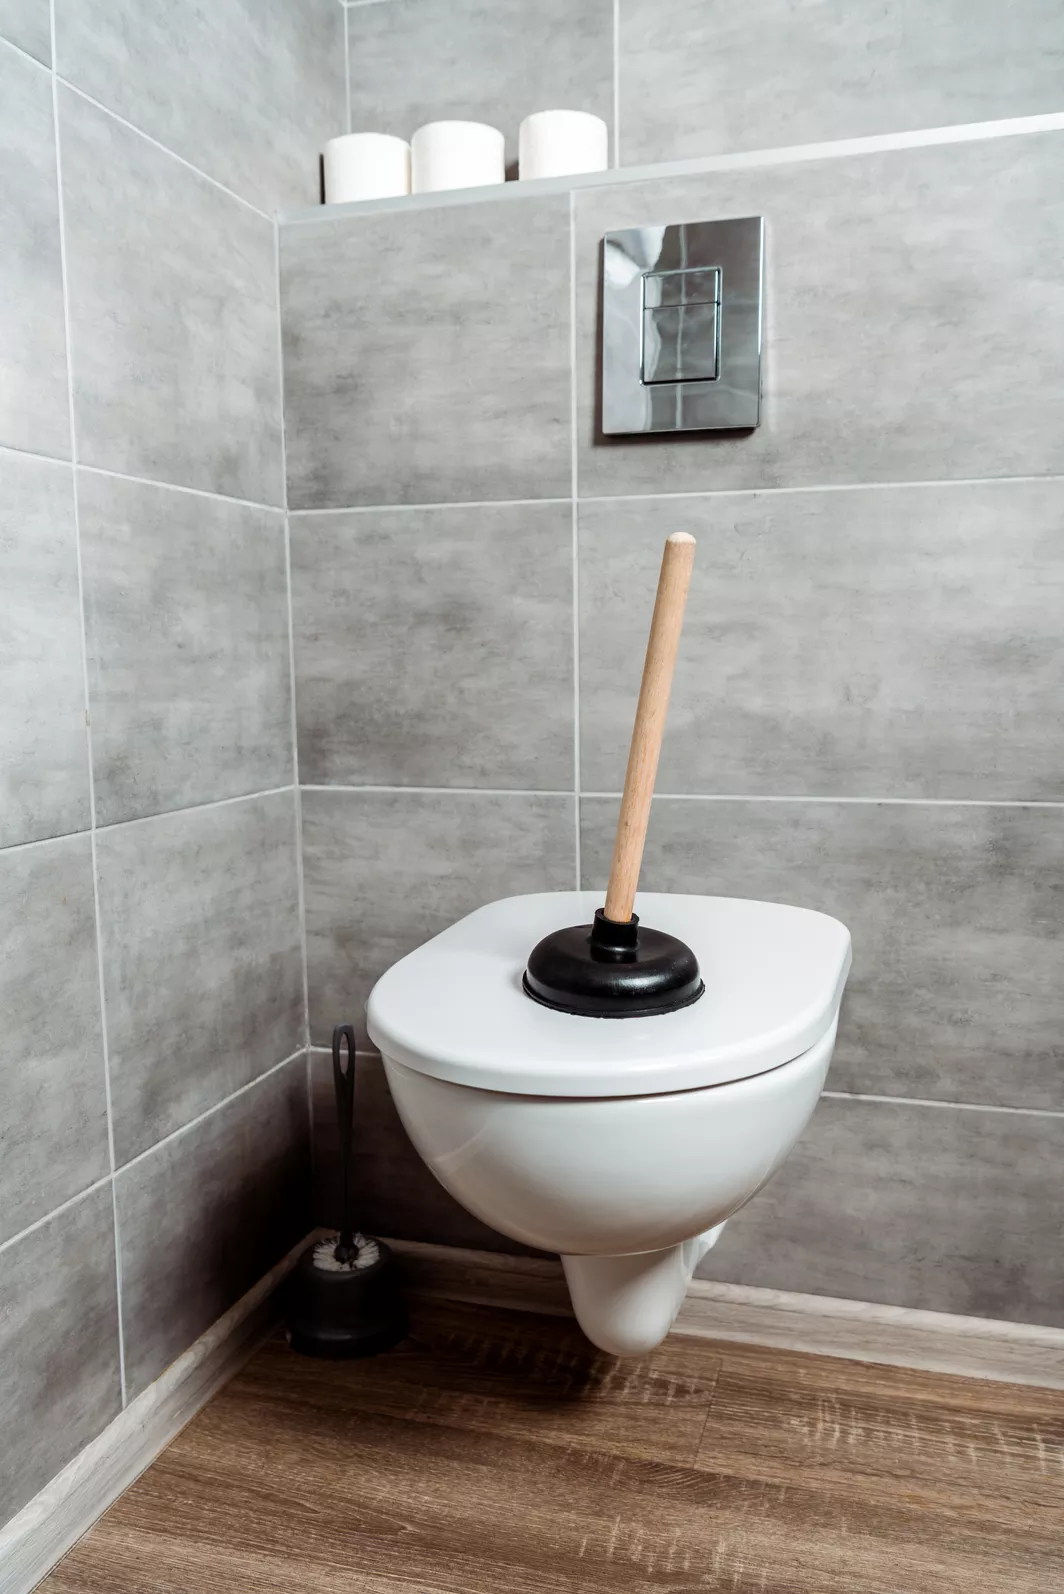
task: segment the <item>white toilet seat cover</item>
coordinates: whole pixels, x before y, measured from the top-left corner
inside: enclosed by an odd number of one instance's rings
[[[369,1035],[382,1053],[416,1071],[444,1080],[505,1093],[583,1097],[657,1094],[712,1085],[764,1072],[799,1056],[819,1041],[835,1020],[851,959],[849,931],[825,914],[790,906],[728,898],[647,893],[638,898],[635,908],[643,923],[681,937],[695,951],[707,989],[699,1001],[673,1013],[641,1018],[611,1019],[566,1015],[527,998],[520,983],[530,950],[550,930],[591,921],[602,893],[577,891],[511,897],[478,909],[399,961],[376,983],[367,1005]]]

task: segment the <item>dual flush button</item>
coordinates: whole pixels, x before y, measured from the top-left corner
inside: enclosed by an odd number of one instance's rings
[[[643,274],[641,378],[644,384],[671,383],[690,381],[716,381],[719,376],[719,350],[721,275],[719,268],[697,267]]]

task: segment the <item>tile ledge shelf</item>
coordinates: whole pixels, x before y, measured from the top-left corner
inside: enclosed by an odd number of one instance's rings
[[[416,211],[489,202],[562,196],[576,190],[801,163],[1064,130],[1064,111],[1023,117],[801,145],[715,155],[552,178],[536,179],[331,205],[319,205],[277,215],[281,227],[337,222],[401,210]]]

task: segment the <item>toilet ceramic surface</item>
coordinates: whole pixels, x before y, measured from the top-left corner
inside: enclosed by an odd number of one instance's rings
[[[832,917],[802,908],[731,898],[645,893],[635,903],[641,922],[682,938],[696,953],[707,990],[698,1002],[674,1013],[615,1020],[568,1015],[543,1007],[525,996],[521,982],[530,949],[551,930],[591,921],[602,893],[573,891],[506,898],[477,910],[395,964],[377,983],[367,1005],[369,1036],[388,1058],[435,1079],[504,1093],[561,1097],[620,1097],[676,1092],[750,1077],[795,1059],[817,1043],[834,1024],[851,959],[849,931]]]

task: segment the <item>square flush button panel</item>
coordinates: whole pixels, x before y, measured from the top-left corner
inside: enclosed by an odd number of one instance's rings
[[[604,434],[646,433],[704,429],[752,429],[759,422],[763,255],[763,220],[759,216],[724,221],[629,229],[607,233],[604,242],[602,417]]]

